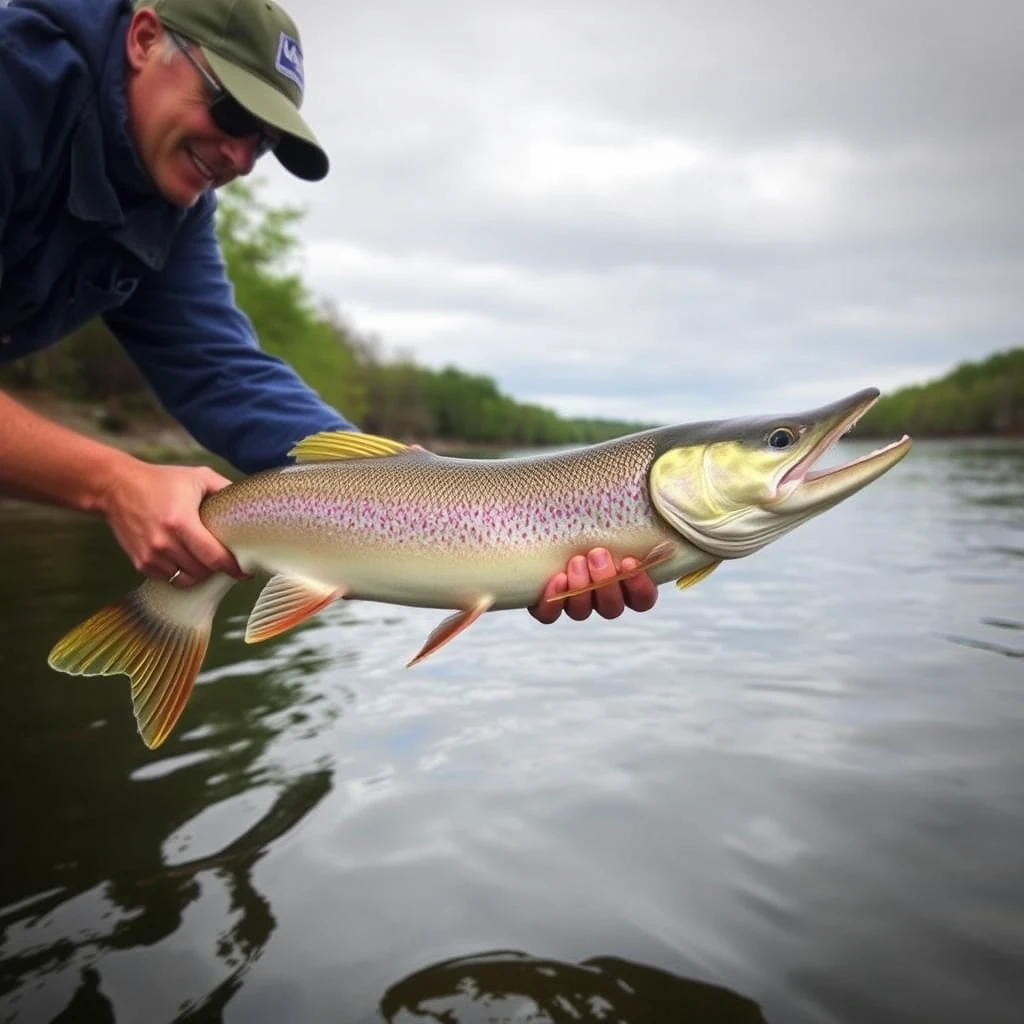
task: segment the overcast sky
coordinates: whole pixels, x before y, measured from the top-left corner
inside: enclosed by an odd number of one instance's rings
[[[363,332],[378,334],[387,352],[407,351],[421,364],[485,373],[516,399],[539,402],[567,415],[598,415],[677,422],[698,417],[803,409],[869,384],[887,389],[941,375],[958,362],[1024,342],[1024,8],[1023,0],[545,0],[343,0],[284,0],[303,34],[307,84],[305,113],[329,152],[333,171],[322,184],[304,184],[261,164],[268,200],[299,202],[310,211],[302,226],[304,279]]]

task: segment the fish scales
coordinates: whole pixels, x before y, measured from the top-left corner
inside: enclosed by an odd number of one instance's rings
[[[348,544],[400,550],[425,548],[452,557],[478,557],[482,552],[512,559],[539,544],[604,543],[613,534],[658,530],[668,536],[649,498],[645,470],[654,444],[617,444],[593,448],[583,458],[569,452],[522,460],[444,460],[442,473],[435,458],[414,456],[306,464],[252,477],[209,499],[203,514],[208,526],[228,544],[260,540],[279,531],[308,533]]]

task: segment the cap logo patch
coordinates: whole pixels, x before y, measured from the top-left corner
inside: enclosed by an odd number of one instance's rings
[[[298,41],[282,31],[280,35],[275,63],[275,67],[277,71],[297,84],[301,91],[304,87],[303,56],[301,47]]]

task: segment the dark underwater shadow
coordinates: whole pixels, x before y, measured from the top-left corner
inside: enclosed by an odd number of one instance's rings
[[[288,781],[264,815],[217,853],[172,866],[163,866],[155,872],[110,883],[109,888],[120,908],[134,908],[137,913],[115,925],[106,935],[91,933],[76,941],[68,937],[7,956],[0,967],[0,991],[10,991],[34,976],[60,969],[80,957],[86,960],[70,1002],[50,1023],[93,1022],[107,1024],[116,1020],[115,1007],[101,989],[101,977],[96,965],[106,952],[152,945],[178,928],[186,907],[200,895],[196,877],[204,872],[217,872],[226,883],[234,921],[218,938],[217,957],[233,968],[227,978],[197,1004],[185,1003],[176,1019],[179,1024],[221,1021],[223,1008],[242,986],[244,977],[266,947],[277,924],[268,899],[253,885],[253,869],[273,845],[306,818],[331,790],[333,770],[324,768],[310,771]],[[52,908],[48,902],[45,908],[35,903],[30,912],[40,914]],[[22,1010],[30,1009],[31,996],[28,992]],[[64,894],[59,894],[51,903],[58,905]],[[3,933],[4,918],[0,917],[0,937]]]
[[[755,1002],[719,986],[682,977],[661,969],[610,956],[594,957],[577,964],[533,957],[523,952],[498,950],[435,963],[394,984],[380,1000],[380,1015],[389,1024],[583,1024],[613,1021],[617,1024],[768,1024]]]
[[[94,967],[85,967],[81,971],[79,984],[69,1003],[49,1024],[115,1024],[116,1020],[113,1004],[100,990],[100,975]]]
[[[100,990],[101,978],[98,970],[92,966],[82,968],[79,984],[67,1006],[52,1019],[48,1024],[117,1024],[113,1002]],[[253,961],[247,960],[199,1002],[186,1006],[171,1024],[222,1024],[224,1011],[230,1001],[243,986],[245,976]]]

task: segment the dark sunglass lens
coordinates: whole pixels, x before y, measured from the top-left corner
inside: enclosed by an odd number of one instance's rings
[[[221,130],[230,136],[242,138],[262,132],[262,123],[227,93],[223,93],[210,105],[210,112],[214,121]]]

